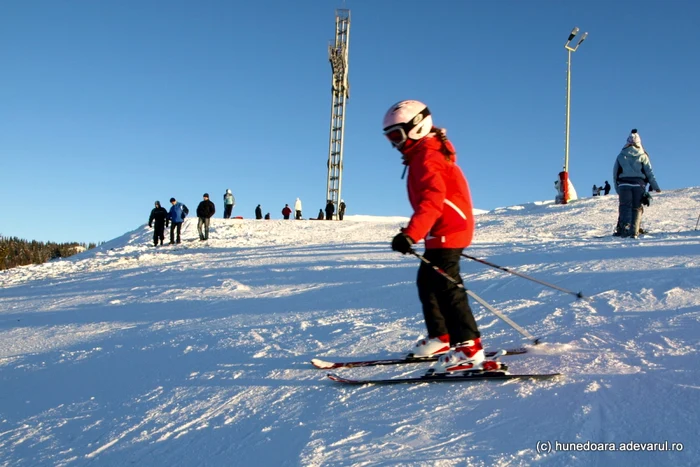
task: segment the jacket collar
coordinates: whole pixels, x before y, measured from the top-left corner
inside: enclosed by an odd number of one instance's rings
[[[404,165],[410,165],[417,155],[430,151],[442,151],[445,147],[448,151],[452,151],[452,155],[445,154],[451,162],[456,162],[456,155],[454,154],[454,150],[450,142],[443,142],[435,133],[431,133],[409,148],[404,151],[401,151]]]

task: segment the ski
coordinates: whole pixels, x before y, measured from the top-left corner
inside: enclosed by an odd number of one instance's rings
[[[471,382],[489,380],[497,380],[499,381],[517,379],[549,379],[560,375],[560,373],[536,374],[510,374],[499,371],[473,371],[471,372],[462,372],[450,374],[430,374],[414,377],[406,377],[390,379],[352,379],[339,376],[333,373],[328,373],[327,377],[335,382],[353,385],[380,384],[378,385],[421,383],[456,382]]]
[[[436,362],[440,356],[420,357],[413,357],[411,353],[410,355],[395,358],[359,361],[343,361],[335,362],[327,361],[316,358],[311,360],[311,364],[320,369],[327,369],[348,368],[387,365],[405,364],[431,362]],[[510,349],[504,349],[506,355],[517,355],[527,353],[527,348],[514,348]],[[501,351],[486,351],[484,355],[488,358],[496,356]]]

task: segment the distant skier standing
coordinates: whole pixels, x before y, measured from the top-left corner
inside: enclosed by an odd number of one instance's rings
[[[300,200],[300,198],[296,198],[295,204],[294,205],[295,215],[295,219],[299,220],[302,219],[302,203]]]
[[[223,196],[224,200],[224,218],[228,220],[231,216],[233,207],[235,206],[235,198],[232,193],[228,188]]]
[[[471,243],[474,229],[473,208],[467,181],[456,162],[456,153],[452,144],[447,140],[445,130],[434,127],[429,108],[421,102],[409,100],[397,103],[388,110],[383,121],[384,135],[403,156],[403,164],[408,167],[407,187],[409,200],[414,212],[407,227],[394,237],[390,248],[404,254],[409,253],[416,242],[425,239],[425,258],[461,283],[460,268],[460,254]],[[494,364],[486,362],[478,328],[469,305],[465,290],[453,285],[426,264],[421,262],[418,272],[417,285],[428,334],[427,338],[419,340],[412,351],[417,357],[442,354],[434,370],[439,373],[482,368],[493,369]]]
[[[151,228],[155,222],[153,240],[156,247],[159,245],[159,240],[161,246],[163,245],[165,228],[168,227],[168,211],[161,207],[160,201],[155,201],[155,208],[151,212],[148,224]]]
[[[261,206],[262,205],[258,204],[255,210],[255,216],[257,220],[263,219],[263,216]]]
[[[338,219],[342,221],[345,213],[346,207],[346,206],[345,202],[341,199],[341,201],[339,205],[338,214]]]
[[[605,181],[604,190],[604,195],[608,195],[610,193],[611,187],[611,186],[607,180]]]
[[[642,147],[641,139],[636,129],[632,129],[624,147],[617,157],[613,169],[613,175],[616,192],[619,196],[619,208],[618,227],[620,236],[637,238],[642,216],[642,202],[646,189],[646,184],[649,183],[651,189],[660,193],[661,190],[655,178],[648,155]]]
[[[281,210],[284,219],[290,219],[290,214],[291,216],[292,211],[288,205],[289,204],[285,204],[285,206],[282,211]]]
[[[328,200],[325,209],[325,216],[326,220],[332,220],[335,209],[334,205],[332,201],[333,200]]]
[[[200,202],[197,208],[198,224],[198,230],[200,241],[207,241],[209,236],[210,218],[215,214],[215,207],[214,202],[210,201],[208,193],[203,193],[203,201]]]

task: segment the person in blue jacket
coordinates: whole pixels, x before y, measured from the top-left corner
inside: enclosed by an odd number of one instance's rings
[[[170,202],[172,206],[169,211],[170,229],[170,240],[169,244],[181,243],[181,227],[183,222],[189,211],[185,204],[177,202],[175,198],[171,198]],[[175,232],[178,233],[175,239]]]
[[[648,155],[642,146],[641,138],[636,129],[632,129],[624,147],[617,157],[613,169],[614,185],[619,197],[618,233],[623,237],[637,238],[643,212],[642,203],[646,193],[646,184],[650,184],[650,191],[662,192],[655,178]]]

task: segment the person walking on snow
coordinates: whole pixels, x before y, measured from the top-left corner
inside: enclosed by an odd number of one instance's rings
[[[228,220],[231,216],[233,207],[235,206],[235,198],[232,194],[231,190],[228,188],[223,196],[224,200],[224,218]]]
[[[300,198],[296,198],[295,204],[294,205],[295,215],[295,219],[299,220],[302,219],[302,204],[300,200]]]
[[[160,201],[155,201],[155,208],[151,212],[149,219],[148,226],[152,228],[155,221],[155,225],[153,238],[154,246],[158,246],[160,240],[160,245],[163,246],[165,228],[168,227],[168,211],[161,207]]]
[[[425,104],[411,99],[394,104],[387,112],[383,121],[384,135],[402,155],[403,163],[408,169],[407,191],[409,200],[414,212],[407,226],[392,239],[391,249],[404,254],[411,253],[416,242],[425,239],[425,258],[461,283],[460,258],[463,249],[470,245],[474,229],[473,208],[467,181],[456,161],[456,153],[452,144],[447,139],[445,130],[434,127],[430,111]],[[418,341],[413,348],[413,354],[418,357],[441,355],[435,368],[436,373],[475,369],[498,369],[498,363],[486,361],[477,325],[469,305],[465,289],[455,286],[422,261],[418,270],[417,285],[427,330],[427,337]]]
[[[200,202],[197,208],[198,224],[198,230],[200,241],[204,241],[208,240],[209,234],[210,219],[215,213],[215,206],[213,202],[209,200],[209,196],[208,193],[203,193],[203,202]],[[204,231],[202,231],[202,227],[204,227]]]
[[[169,244],[181,243],[181,227],[189,211],[185,204],[177,202],[175,198],[170,198],[171,207],[168,214],[170,222],[170,240]],[[177,232],[176,243],[175,240],[175,230]]]
[[[648,155],[642,147],[641,138],[636,129],[632,129],[624,147],[617,157],[613,169],[613,177],[616,191],[619,196],[619,207],[618,228],[619,236],[637,238],[639,234],[639,229],[643,212],[642,203],[646,190],[646,184],[649,183],[651,189],[660,194],[661,190],[655,178]]]

